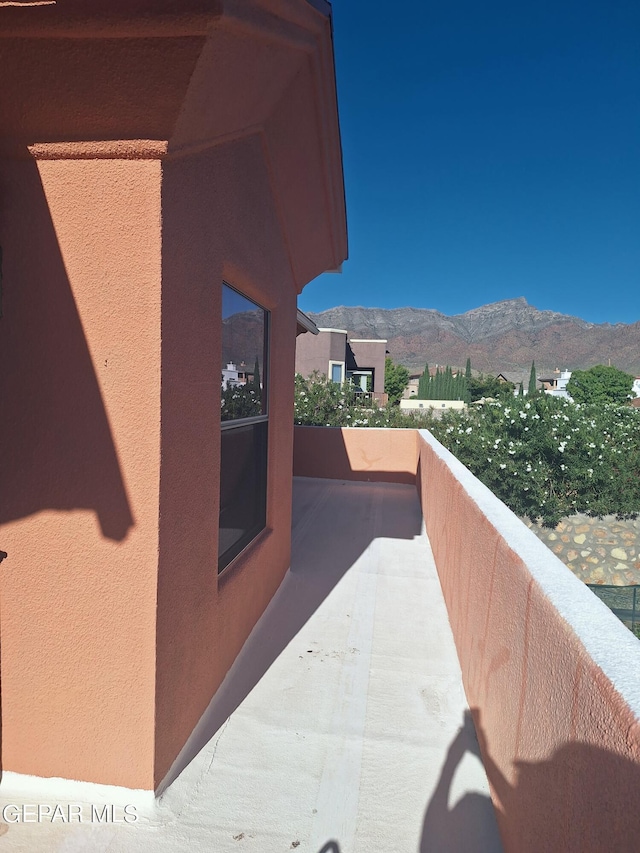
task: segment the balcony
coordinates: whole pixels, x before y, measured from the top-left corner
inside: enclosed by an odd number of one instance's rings
[[[304,851],[310,853],[492,853],[496,851],[631,851],[638,850],[640,770],[640,644],[525,526],[425,431],[296,427],[292,567],[175,765],[174,780],[153,806],[140,805],[136,824],[8,826],[29,851],[70,849],[71,836],[85,851],[190,850],[194,844],[216,851]]]

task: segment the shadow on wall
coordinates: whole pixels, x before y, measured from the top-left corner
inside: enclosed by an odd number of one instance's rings
[[[317,853],[341,853],[340,848],[337,842],[333,840],[326,843]]]
[[[494,761],[482,727],[479,708],[466,713],[463,725],[451,745],[436,789],[427,807],[419,851],[425,853],[487,853],[503,849],[508,853],[539,853],[543,851],[562,851],[566,853],[600,853],[611,850],[621,853],[633,853],[640,848],[640,811],[629,807],[634,792],[640,791],[640,755],[637,763],[604,749],[585,743],[574,742],[563,745],[547,760],[536,762],[519,761],[515,763],[515,782],[510,782]],[[448,808],[448,796],[455,769],[468,749],[482,759],[496,799],[495,813],[504,847],[499,847],[488,831],[494,821],[491,799],[479,793],[466,794],[452,809]],[[629,799],[622,803],[613,793],[616,788],[630,791]]]
[[[408,444],[402,446],[398,440],[407,437],[414,452],[416,429],[371,430],[367,428],[357,429],[344,429],[337,427],[321,427],[296,425],[294,429],[294,475],[306,477],[342,479],[353,481],[402,483],[415,486],[417,458],[409,460],[406,454]],[[396,441],[385,445],[376,444],[375,439],[381,434]],[[353,467],[350,452],[360,458],[362,465],[358,468]],[[345,439],[345,432],[351,440],[352,432],[355,440],[348,449]],[[403,462],[396,468],[395,463],[400,453]]]
[[[27,159],[5,162],[0,179],[0,240],[3,250],[3,316],[0,322],[0,398],[3,407],[0,422],[0,482],[0,524],[48,509],[64,510],[83,509],[95,511],[104,537],[122,541],[134,524],[96,375],[61,254],[36,164]]]
[[[376,537],[411,539],[420,534],[422,521],[413,486],[387,484],[372,489],[368,483],[347,483],[343,481],[324,480],[321,490],[315,480],[300,478],[294,480],[291,566],[276,594],[251,634],[186,746],[178,757],[157,793],[162,793],[207,743],[245,698],[346,573]],[[345,496],[351,491],[350,514],[344,512]]]

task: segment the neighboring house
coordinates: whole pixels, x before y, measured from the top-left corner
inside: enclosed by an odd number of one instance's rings
[[[556,369],[553,375],[545,378],[540,376],[538,380],[541,384],[544,391],[551,396],[560,397],[571,400],[571,398],[567,391],[567,385],[571,377],[571,371]]]
[[[0,321],[0,393],[3,400],[0,515],[7,558],[0,574],[2,614],[2,784],[12,772],[34,777],[60,777],[154,791],[161,785],[289,567],[293,444],[292,388],[297,330],[296,296],[310,279],[340,266],[347,253],[342,163],[335,89],[330,7],[324,0],[181,0],[98,0],[0,5],[3,76],[0,135],[1,241],[3,257],[3,315]],[[261,379],[221,402],[220,376],[238,373],[241,362]]]
[[[352,338],[346,330],[326,328],[320,328],[318,336],[312,337],[307,335],[298,339],[296,347],[296,372],[306,377],[316,372],[325,376],[331,381],[339,383],[349,381],[363,391],[380,395],[384,395],[384,380],[387,339],[364,339]]]
[[[514,396],[520,395],[519,394],[520,385],[522,384],[523,388],[523,395],[527,394],[530,371],[527,371],[525,376],[524,371],[503,371],[505,372],[498,373],[496,378],[502,383],[510,383],[514,385]]]
[[[226,366],[221,372],[222,375],[221,382],[223,389],[245,385],[253,379],[253,373],[247,372],[245,363],[243,361],[239,366],[232,362],[228,362]]]
[[[632,392],[634,396],[636,398],[640,397],[640,377],[635,377],[634,380],[632,388]]]
[[[404,390],[402,395],[402,399],[408,399],[416,395],[418,390],[420,378],[422,376],[422,372],[417,373],[410,373],[406,388]]]

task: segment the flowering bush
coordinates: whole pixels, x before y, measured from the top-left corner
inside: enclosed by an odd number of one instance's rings
[[[541,519],[545,524],[553,526],[563,517],[578,512],[596,516],[612,513],[622,518],[635,517],[640,511],[640,411],[631,407],[608,405],[596,407],[574,404],[569,401],[542,394],[532,398],[517,397],[472,408],[463,412],[448,412],[439,420],[430,419],[428,425],[433,434],[518,515]]]
[[[434,415],[407,415],[394,406],[383,410],[373,403],[363,402],[349,386],[330,383],[316,376],[309,380],[296,376],[295,423],[311,425],[427,428],[516,514],[554,526],[563,517],[579,512],[595,516],[615,513],[620,518],[634,517],[640,513],[640,409],[612,404],[595,406],[582,405],[548,395],[520,396]]]
[[[232,386],[221,390],[221,420],[224,421],[255,416],[262,413],[261,389],[256,389],[253,384],[242,385]]]

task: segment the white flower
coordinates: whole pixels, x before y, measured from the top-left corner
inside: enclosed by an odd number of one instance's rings
[[[506,464],[502,463],[500,463],[499,467],[502,469],[506,469]]]

